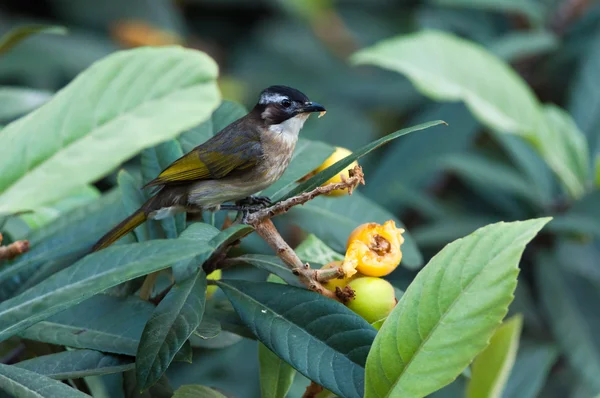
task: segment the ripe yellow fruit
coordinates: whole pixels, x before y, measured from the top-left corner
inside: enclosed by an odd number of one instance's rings
[[[356,228],[350,235],[347,242],[347,249],[344,261],[344,269],[347,276],[352,276],[352,269],[368,276],[385,276],[392,272],[399,264],[402,258],[401,246],[405,240],[402,235],[405,231],[401,228],[396,228],[394,220],[390,220],[381,225],[374,223],[369,223],[363,224]]]
[[[335,152],[328,158],[324,162],[321,166],[314,171],[315,174],[320,172],[326,169],[340,160],[352,154],[350,150],[340,147],[336,147]],[[349,176],[348,170],[353,168],[359,164],[355,161],[345,168],[345,170],[339,173],[330,179],[325,183],[323,185],[342,182],[342,175],[346,178],[350,177]],[[331,196],[341,196],[347,194],[347,190],[343,189],[339,189],[330,192],[326,195]]]
[[[392,285],[387,281],[381,278],[364,276],[354,279],[347,285],[354,290],[355,297],[346,303],[347,307],[365,319],[367,322],[372,323],[386,317],[392,311],[396,304],[395,291]]]
[[[222,276],[222,272],[221,269],[217,269],[207,276],[208,281],[209,280],[220,280]],[[209,285],[207,288],[206,297],[207,299],[211,297],[218,288],[218,286],[214,285]]]
[[[355,274],[354,276],[348,277],[332,279],[322,284],[327,289],[335,293],[338,286],[341,290],[352,280],[356,278],[359,274]],[[334,261],[324,265],[321,269],[327,269],[335,267],[340,267],[343,265],[343,261]]]

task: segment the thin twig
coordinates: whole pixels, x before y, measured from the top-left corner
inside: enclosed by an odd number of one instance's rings
[[[360,184],[365,184],[363,171],[361,167],[357,165],[353,169],[349,170],[349,178],[342,178],[343,182],[329,184],[315,188],[311,191],[303,193],[283,201],[279,202],[272,206],[255,212],[248,215],[247,220],[247,224],[254,226],[258,224],[263,220],[271,218],[285,213],[294,206],[303,204],[315,198],[315,197],[329,193],[335,190],[347,189],[350,196],[354,189]]]
[[[30,247],[29,240],[24,240],[16,241],[12,243],[7,246],[1,246],[3,238],[2,234],[0,232],[0,260],[8,260],[13,259],[18,256],[28,251]]]
[[[308,263],[304,264],[290,246],[285,241],[281,236],[270,219],[265,219],[254,226],[256,232],[274,251],[279,258],[292,270],[294,274],[298,276],[301,282],[306,285],[309,289],[335,300],[339,300],[333,291],[332,292],[323,287],[323,285],[315,279],[314,271],[310,267]]]

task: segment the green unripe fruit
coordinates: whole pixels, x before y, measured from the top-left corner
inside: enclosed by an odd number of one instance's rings
[[[377,277],[365,277],[367,276],[354,279],[347,285],[355,291],[355,297],[346,304],[348,308],[355,312],[366,320],[367,322],[372,323],[386,317],[392,310],[396,304],[395,292],[393,286],[385,280]]]

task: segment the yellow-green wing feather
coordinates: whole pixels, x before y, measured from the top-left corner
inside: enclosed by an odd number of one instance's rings
[[[167,185],[198,180],[220,179],[235,171],[244,170],[256,165],[262,155],[262,151],[260,143],[260,135],[256,132],[238,131],[230,126],[174,162],[164,170],[153,180],[145,186]]]

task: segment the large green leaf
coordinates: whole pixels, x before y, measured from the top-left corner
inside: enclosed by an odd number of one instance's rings
[[[286,363],[262,343],[259,343],[258,349],[258,353],[260,368],[260,376],[261,398],[285,398],[290,388],[296,373],[295,369]]]
[[[378,333],[368,357],[366,369],[366,397],[422,397],[448,384],[458,376],[478,353],[486,347],[491,336],[506,314],[517,283],[518,265],[522,253],[526,245],[550,219],[543,218],[528,221],[492,224],[448,245],[424,267],[410,285]]]
[[[213,389],[200,385],[183,385],[176,390],[172,398],[200,398],[198,397],[207,398],[226,398],[224,395]]]
[[[311,291],[276,283],[224,280],[217,283],[223,290],[244,322],[263,344],[305,376],[341,396],[349,398],[363,396],[364,384],[364,365],[369,348],[376,334],[376,330],[365,321],[342,304]]]
[[[206,274],[200,269],[196,274],[174,286],[156,308],[144,329],[136,356],[136,373],[139,387],[144,390],[154,384],[164,373],[177,353],[192,334],[200,325],[204,312],[206,289]]]
[[[18,26],[0,37],[0,54],[7,52],[21,41],[34,34],[57,34],[64,35],[67,31],[65,27],[57,26],[36,24],[34,25],[28,25]]]
[[[61,271],[21,294],[0,304],[0,340],[3,340],[50,316],[120,283],[166,268],[172,263],[194,257],[211,249],[203,242],[193,242],[183,239],[177,240],[158,240],[110,247],[100,251],[90,254],[68,268]]]
[[[480,353],[475,359],[471,366],[471,376],[467,388],[467,398],[473,398],[483,397],[496,398],[501,397],[515,361],[518,349],[523,320],[522,315],[516,315],[503,323],[495,332],[485,350]]]
[[[32,209],[61,197],[63,193],[98,179],[141,150],[174,137],[183,130],[206,119],[218,104],[219,94],[216,84],[217,66],[213,60],[202,52],[176,47],[152,48],[148,47],[118,52],[93,65],[57,94],[52,100],[28,115],[6,126],[0,136],[0,214]]]
[[[89,249],[95,242],[99,238],[123,218],[124,214],[121,202],[121,196],[119,191],[112,191],[91,203],[77,208],[64,215],[54,222],[34,231],[24,238],[29,239],[31,247],[30,251],[19,257],[16,261],[0,270],[0,283],[4,283],[8,280],[18,275],[23,279],[27,279],[33,271],[39,267],[42,263],[62,259]]]
[[[400,130],[393,133],[389,134],[382,138],[372,142],[355,151],[350,155],[338,161],[326,169],[313,176],[309,179],[290,189],[286,190],[281,190],[271,198],[275,201],[285,200],[301,193],[309,191],[323,184],[334,176],[346,169],[351,163],[390,141],[402,136],[413,132],[422,130],[444,123],[438,120],[421,124]]]
[[[373,201],[360,194],[360,192],[354,192],[352,196],[348,195],[341,197],[318,197],[301,206],[295,206],[288,213],[289,220],[313,234],[338,253],[345,253],[348,236],[355,228],[364,223],[375,222],[382,224],[389,220],[394,220],[397,228],[404,228],[403,223],[391,213]],[[402,246],[403,256],[401,265],[414,270],[423,264],[423,258],[409,230],[403,234],[405,241]]]
[[[57,397],[66,398],[89,398],[89,395],[83,393],[61,382],[28,370],[23,369],[15,366],[0,364],[0,389],[14,397],[25,398],[53,398]]]
[[[22,214],[18,217],[25,222],[30,229],[38,229],[54,221],[64,214],[76,208],[90,203],[101,196],[100,190],[91,185],[84,185],[68,195],[53,203],[50,203],[41,207],[37,208],[35,212]]]
[[[541,300],[554,335],[561,349],[571,365],[578,373],[586,384],[596,391],[600,391],[600,380],[597,376],[600,372],[600,337],[597,332],[600,327],[600,318],[597,308],[597,304],[600,300],[600,295],[597,285],[590,280],[569,271],[552,256],[548,253],[541,253],[537,259],[536,274],[541,296]]]
[[[20,362],[13,366],[34,372],[51,378],[60,380],[81,378],[84,377],[123,372],[135,368],[134,359],[130,357],[122,357],[106,354],[92,350],[71,350],[38,357]]]
[[[532,143],[559,177],[572,196],[579,196],[584,193],[586,180],[581,179],[579,166],[573,166],[588,157],[585,137],[577,129],[565,131],[562,126],[553,126],[553,117],[548,116],[525,81],[506,63],[479,45],[444,32],[426,31],[385,40],[372,47],[359,51],[351,58],[355,64],[372,64],[405,74],[419,91],[431,98],[440,101],[451,101],[462,100],[479,120],[496,131],[518,134]]]
[[[71,307],[33,325],[18,335],[23,338],[52,344],[85,349],[91,349],[103,352],[135,356],[137,352],[140,339],[145,325],[150,318],[155,307],[151,304],[134,296],[124,298],[112,296],[107,294],[98,294],[76,305]]]

